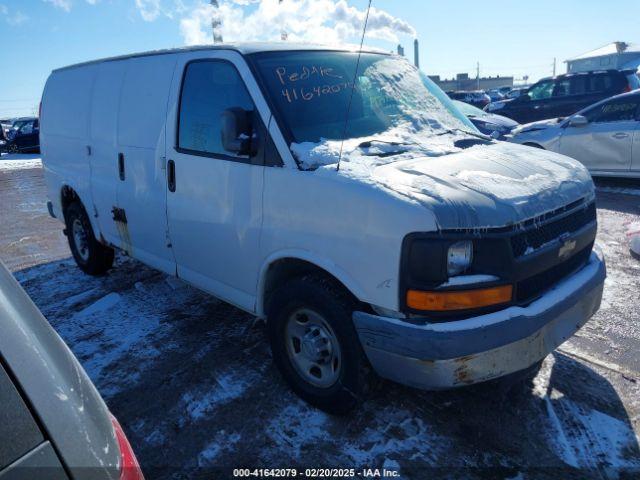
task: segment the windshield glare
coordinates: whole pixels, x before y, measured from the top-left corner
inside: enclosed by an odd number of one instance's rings
[[[310,142],[317,143],[323,140],[337,140],[366,137],[387,131],[393,128],[399,128],[420,137],[438,135],[451,130],[464,130],[477,133],[475,128],[442,91],[431,80],[402,57],[365,53],[361,55],[357,76],[354,75],[359,55],[351,52],[301,51],[264,53],[255,55],[256,68],[277,115],[290,141],[297,143]],[[349,118],[345,129],[345,121],[350,100]]]
[[[463,101],[454,100],[453,102],[456,107],[460,110],[460,112],[467,116],[480,117],[488,116],[488,114],[482,110],[469,104],[462,102]]]

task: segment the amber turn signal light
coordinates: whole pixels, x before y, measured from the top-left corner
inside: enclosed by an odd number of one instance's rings
[[[432,311],[436,311],[440,312],[445,311],[466,310],[484,307],[506,303],[511,301],[513,292],[513,285],[509,285],[490,288],[461,291],[449,291],[441,292],[408,290],[406,298],[407,306],[413,310]]]

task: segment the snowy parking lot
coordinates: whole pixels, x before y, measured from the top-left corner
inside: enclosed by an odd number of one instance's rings
[[[0,255],[46,317],[72,349],[126,431],[148,478],[192,478],[199,470],[205,479],[228,475],[231,468],[291,467],[386,468],[400,471],[403,478],[422,479],[434,472],[457,478],[639,478],[640,459],[640,262],[629,255],[626,225],[640,219],[640,182],[598,181],[599,242],[607,259],[608,275],[602,308],[577,335],[547,359],[533,386],[484,385],[453,391],[429,393],[385,382],[368,403],[347,417],[331,417],[308,406],[291,393],[272,365],[264,325],[243,312],[121,255],[114,268],[105,278],[86,277],[73,263],[59,222],[48,217],[42,168],[36,155],[3,155],[0,160]]]

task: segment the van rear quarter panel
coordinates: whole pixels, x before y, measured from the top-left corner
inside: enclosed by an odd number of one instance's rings
[[[66,185],[74,189],[87,209],[94,228],[98,227],[91,212],[90,164],[87,152],[91,97],[96,69],[95,64],[66,70],[54,71],[48,79],[43,96],[40,133],[42,157],[48,193],[57,217],[62,219],[61,198],[61,188]]]

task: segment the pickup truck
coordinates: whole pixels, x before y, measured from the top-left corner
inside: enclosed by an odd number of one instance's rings
[[[374,51],[301,44],[220,44],[152,52],[89,62],[53,71],[42,95],[41,144],[51,214],[64,222],[72,255],[83,272],[102,276],[112,267],[116,249],[266,320],[274,362],[295,393],[328,412],[344,413],[364,399],[376,375],[422,389],[452,388],[485,381],[532,368],[579,329],[599,309],[605,277],[604,258],[593,248],[597,229],[594,186],[587,170],[576,161],[555,153],[497,141],[481,134],[428,77],[400,56]]]

